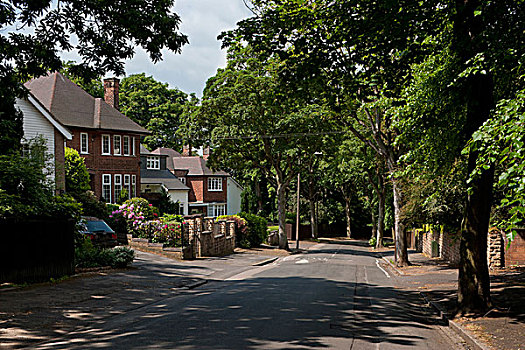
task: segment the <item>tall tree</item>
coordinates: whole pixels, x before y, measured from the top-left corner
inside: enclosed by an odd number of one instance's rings
[[[163,0],[157,1],[145,0],[117,2],[109,0],[97,1],[70,0],[58,1],[45,0],[39,1],[21,1],[7,0],[0,5],[0,96],[1,113],[0,127],[3,131],[0,135],[0,148],[2,152],[18,148],[22,134],[22,116],[14,107],[15,99],[27,93],[20,84],[32,77],[41,76],[47,72],[60,70],[62,63],[58,54],[67,51],[76,51],[81,58],[81,62],[70,68],[81,76],[91,77],[111,71],[118,75],[124,74],[124,60],[133,57],[136,45],[144,48],[154,62],[161,60],[163,48],[179,52],[182,46],[187,43],[187,37],[177,32],[180,22],[179,16],[172,12],[174,0]]]
[[[171,148],[181,151],[182,145],[178,133],[181,122],[181,117],[184,111],[185,105],[193,99],[197,99],[194,95],[189,96],[185,93],[175,88],[169,88],[168,84],[157,81],[152,77],[141,73],[126,77],[121,81],[119,92],[119,102],[121,112],[153,133],[145,137],[143,143],[151,149],[162,147]]]
[[[373,146],[378,155],[384,158],[391,175],[396,206],[396,244],[399,265],[408,265],[408,257],[401,218],[402,190],[395,174],[398,170],[399,149],[393,142],[393,129],[387,130],[391,123],[383,117],[397,116],[379,109],[365,109],[366,104],[391,101],[393,97],[399,96],[411,64],[418,61],[423,54],[425,45],[418,39],[435,30],[435,23],[443,12],[437,2],[431,1],[421,3],[381,1],[357,5],[352,1],[336,1],[320,0],[304,2],[299,0],[285,1],[259,1],[253,0],[254,10],[257,16],[240,22],[237,29],[224,35],[224,44],[245,40],[257,50],[268,56],[277,55],[285,62],[288,69],[283,71],[283,78],[288,79],[290,84],[297,86],[308,84],[309,80],[323,78],[325,88],[321,93],[336,112],[340,112],[347,119],[344,123],[357,137]],[[365,133],[359,131],[361,126],[366,127]],[[390,138],[384,131],[391,133]]]
[[[230,48],[227,68],[219,70],[216,75],[208,80],[201,106],[196,113],[192,114],[194,123],[210,133],[213,150],[211,158],[212,164],[220,163],[222,168],[236,169],[248,167],[257,167],[277,190],[280,246],[288,250],[285,228],[285,209],[287,189],[301,167],[307,165],[300,159],[306,154],[314,154],[317,140],[321,138],[314,134],[324,129],[322,123],[325,113],[322,107],[314,104],[309,104],[308,96],[288,88],[279,81],[278,72],[282,67],[278,59],[264,60],[254,54],[250,47],[240,45]],[[313,133],[312,137],[308,137],[308,133]]]

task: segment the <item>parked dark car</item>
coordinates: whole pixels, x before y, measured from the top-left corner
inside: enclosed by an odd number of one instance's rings
[[[83,216],[80,224],[81,228],[80,232],[85,235],[89,237],[94,245],[105,248],[109,248],[113,247],[117,245],[117,236],[115,232],[108,226],[106,222],[98,218],[94,217],[87,217]]]

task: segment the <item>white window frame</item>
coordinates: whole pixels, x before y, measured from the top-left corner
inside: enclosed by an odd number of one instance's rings
[[[209,177],[208,180],[208,191],[211,192],[221,192],[223,189],[222,182],[223,184],[223,179],[219,177]]]
[[[114,135],[113,138],[113,154],[116,155],[122,155],[122,137],[119,135]],[[117,150],[117,145],[118,147],[118,153]],[[118,137],[118,141],[117,143],[117,139]]]
[[[101,138],[101,154],[104,155],[111,155],[111,138],[109,134],[103,134]],[[107,140],[107,152],[105,152],[104,147],[104,140]]]
[[[123,184],[124,182],[124,189],[125,187],[128,193],[128,199],[131,198],[131,193],[130,180],[130,176],[129,174],[125,174]]]
[[[102,174],[102,196],[107,202],[108,203],[112,203],[111,193],[112,188],[111,183],[111,174]],[[107,188],[109,196],[109,198],[106,198],[104,195],[105,190],[105,186],[109,186]]]
[[[147,156],[147,159],[146,168],[150,170],[160,170],[160,156]]]
[[[83,154],[88,154],[89,152],[89,137],[88,133],[80,133],[80,153]]]
[[[114,196],[116,200],[120,197],[120,194],[122,190],[122,175],[120,174],[115,174],[114,177]],[[118,185],[118,189],[117,191],[117,187]]]
[[[123,136],[122,147],[122,152],[124,156],[130,156],[130,137],[128,136]],[[126,146],[127,144],[127,148]]]
[[[136,175],[132,175],[131,177],[132,193],[132,197],[136,197]]]
[[[131,140],[132,140],[131,145],[131,155],[134,156],[135,156],[135,137],[132,137]]]
[[[226,205],[224,204],[210,204],[208,207],[208,216],[212,217],[216,217],[226,215]]]

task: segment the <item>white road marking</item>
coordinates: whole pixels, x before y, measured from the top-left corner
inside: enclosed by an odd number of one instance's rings
[[[391,278],[389,274],[379,265],[379,261],[380,260],[376,259],[376,264],[379,269],[389,278]]]
[[[297,264],[306,264],[310,262],[306,259],[302,259],[295,262]]]

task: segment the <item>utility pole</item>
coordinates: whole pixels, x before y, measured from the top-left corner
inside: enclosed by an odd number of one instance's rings
[[[300,213],[300,172],[298,172],[297,183],[297,197],[296,216],[296,249],[299,249],[299,233]]]

